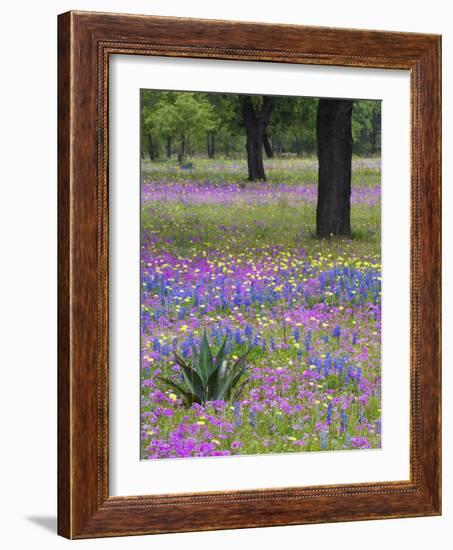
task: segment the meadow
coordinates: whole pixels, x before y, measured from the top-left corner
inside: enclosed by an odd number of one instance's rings
[[[181,167],[176,161],[142,162],[141,265],[141,453],[143,459],[379,448],[381,441],[381,366],[380,160],[353,158],[351,212],[352,238],[316,239],[315,234],[317,163],[315,159],[284,158],[265,160],[267,182],[245,182],[246,161],[195,159]],[[204,330],[215,353],[225,341],[225,354],[234,361],[246,354],[247,374],[241,394],[237,399],[218,399],[190,404],[177,389],[185,380],[175,354],[189,363],[200,343]]]

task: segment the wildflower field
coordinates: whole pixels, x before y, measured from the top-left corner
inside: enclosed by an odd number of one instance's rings
[[[380,159],[353,159],[351,211],[352,239],[315,239],[317,164],[315,159],[281,158],[265,160],[267,182],[245,183],[246,161],[194,159],[186,168],[169,161],[142,163],[141,259],[141,455],[143,459],[379,448],[381,433],[381,376]],[[197,353],[210,353],[208,348],[200,348],[204,332],[213,354],[241,364],[236,393],[218,399],[189,401],[182,391],[187,380],[183,365],[192,363]]]

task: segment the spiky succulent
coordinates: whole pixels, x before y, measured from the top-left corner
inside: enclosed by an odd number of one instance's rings
[[[182,358],[178,353],[174,352],[175,360],[182,370],[182,383],[177,383],[168,378],[160,377],[158,378],[181,394],[188,404],[197,403],[203,404],[209,401],[218,400],[231,401],[238,400],[243,389],[249,380],[249,377],[243,378],[248,369],[245,360],[252,348],[250,348],[236,360],[230,362],[226,355],[227,336],[226,335],[216,356],[213,355],[205,330],[198,350],[194,347],[190,363]]]

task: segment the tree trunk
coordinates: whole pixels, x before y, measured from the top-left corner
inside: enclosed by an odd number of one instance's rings
[[[262,149],[263,151],[263,137],[266,131],[272,107],[272,99],[267,96],[263,96],[263,106],[261,112],[256,113],[253,105],[251,96],[242,96],[241,100],[242,114],[244,125],[246,129],[247,139],[246,145],[248,170],[248,179],[251,181],[265,181],[266,177],[264,169]]]
[[[185,160],[186,156],[186,137],[184,136],[182,136],[180,143],[180,145],[178,151],[178,161],[180,164]]]
[[[316,126],[317,134],[317,145],[319,165],[318,178],[317,237],[340,236],[351,237],[350,214],[352,147],[351,119],[353,100],[320,99],[318,105]]]
[[[375,112],[374,111],[372,118],[372,123],[371,144],[371,152],[373,156],[374,156],[377,150],[377,145],[379,132],[380,130],[379,125],[380,119],[379,115]]]
[[[265,181],[266,179],[264,168],[262,152],[262,139],[258,132],[253,131],[249,131],[247,137],[247,142],[246,146],[248,166],[248,179],[251,181]]]
[[[208,158],[213,159],[215,156],[215,134],[212,132],[208,132],[207,135],[207,146]]]
[[[274,157],[274,154],[272,145],[267,134],[265,133],[264,132],[263,139],[263,144],[266,155],[269,159]]]
[[[169,137],[167,137],[166,146],[166,154],[168,159],[172,158],[171,157],[172,149],[172,139]]]
[[[298,137],[300,136],[295,135],[295,144],[296,154],[298,157],[302,157],[302,140]]]
[[[148,151],[149,157],[151,161],[155,161],[156,157],[155,145],[151,133],[149,133],[147,134],[148,142]]]

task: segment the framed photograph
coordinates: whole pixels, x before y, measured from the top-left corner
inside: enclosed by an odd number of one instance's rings
[[[58,196],[59,215],[58,532],[67,539],[436,515],[441,513],[440,235],[441,219],[441,38],[435,35],[81,12],[59,15]]]

